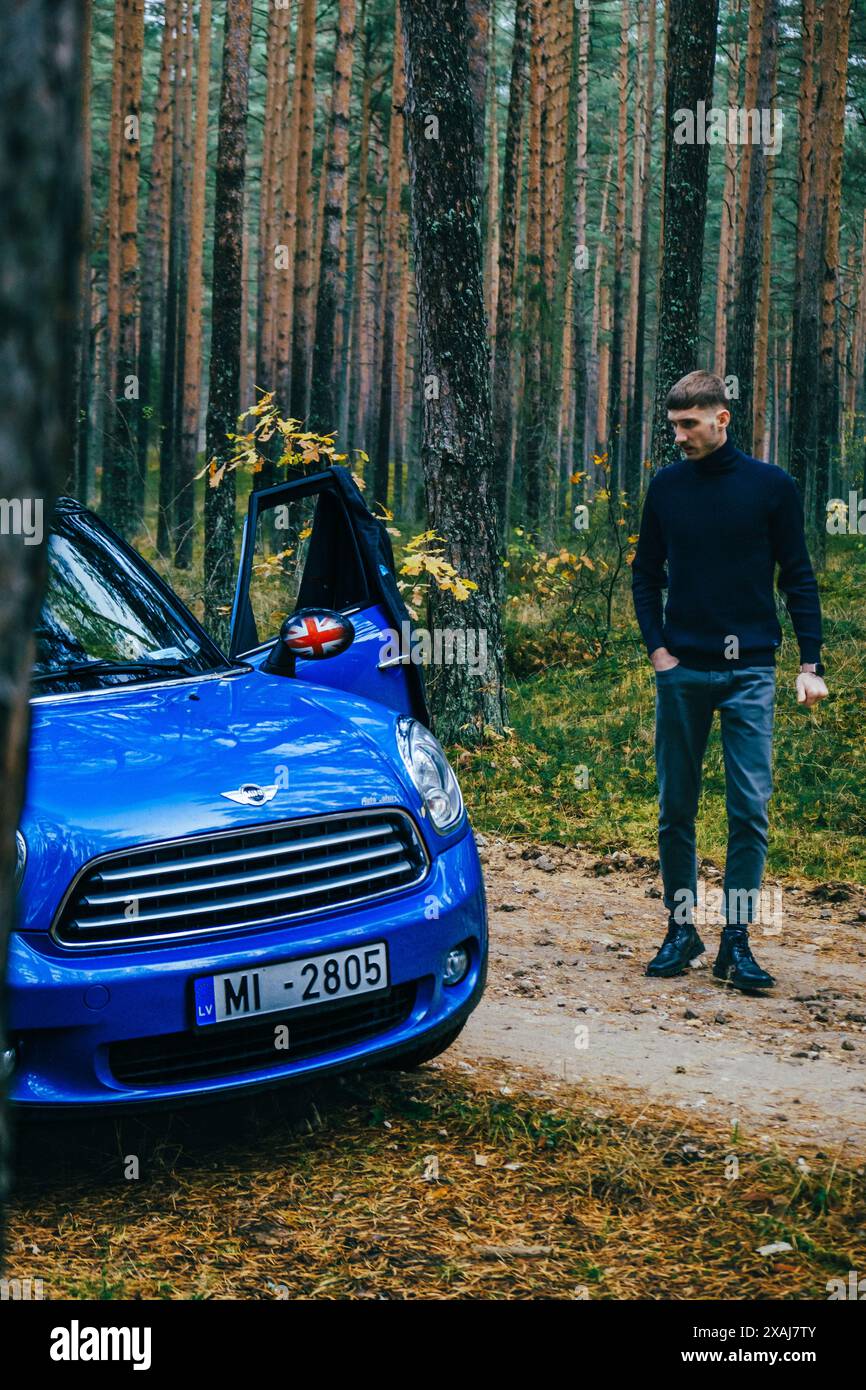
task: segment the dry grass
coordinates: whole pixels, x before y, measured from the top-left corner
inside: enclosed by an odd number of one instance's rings
[[[494,1078],[464,1076],[449,1065],[408,1075],[384,1074],[159,1117],[94,1126],[30,1126],[20,1135],[19,1188],[11,1217],[8,1277],[42,1278],[45,1298],[267,1299],[272,1298],[510,1298],[825,1299],[828,1278],[866,1267],[866,1199],[862,1170],[849,1171],[832,1155],[812,1156],[806,1172],[790,1156],[764,1150],[690,1117],[687,1128],[661,1111],[589,1108],[579,1092],[503,1094]],[[761,1256],[758,1247],[780,1240],[791,1244],[789,1253]],[[131,1155],[139,1159],[140,1178],[126,1179]],[[739,1177],[729,1180],[731,1154],[739,1161]]]

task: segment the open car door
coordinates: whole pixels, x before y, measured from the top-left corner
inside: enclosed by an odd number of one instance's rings
[[[273,648],[285,620],[300,608],[330,608],[350,618],[356,638],[345,651],[325,661],[297,658],[296,677],[361,695],[430,724],[421,668],[399,654],[409,652],[410,618],[397,586],[391,540],[383,523],[370,512],[349,470],[338,465],[323,471],[251,493],[242,542],[238,579],[232,615],[230,656],[259,665]]]

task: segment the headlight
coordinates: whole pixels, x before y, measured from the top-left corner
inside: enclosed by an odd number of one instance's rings
[[[416,720],[402,716],[397,722],[397,739],[399,751],[412,781],[421,796],[433,826],[441,834],[454,827],[462,817],[464,808],[459,785],[442,747],[434,735]]]
[[[15,876],[15,887],[16,891],[20,887],[23,877],[26,864],[27,854],[26,842],[20,830],[16,832],[16,848],[17,854]]]

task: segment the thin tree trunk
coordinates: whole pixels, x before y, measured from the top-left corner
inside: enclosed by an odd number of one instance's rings
[[[351,371],[348,396],[347,448],[351,457],[359,447],[360,422],[363,374],[363,362],[366,351],[365,328],[365,312],[367,223],[369,167],[370,117],[373,79],[369,67],[369,42],[366,19],[366,5],[362,0],[360,25],[362,37],[362,54],[363,68],[360,141],[354,251],[354,272],[352,322]]]
[[[824,212],[823,261],[821,292],[817,411],[818,446],[815,456],[815,486],[813,516],[815,563],[823,569],[826,546],[826,513],[831,474],[839,450],[839,398],[838,361],[835,338],[839,273],[839,246],[847,73],[851,17],[851,0],[828,0],[825,5],[823,46],[827,47],[826,80],[822,80],[824,93],[830,96],[827,125],[828,141],[828,169]],[[822,74],[826,67],[822,53]]]
[[[125,0],[115,0],[113,35],[112,96],[108,143],[107,246],[105,379],[107,399],[104,404],[104,421],[102,439],[101,507],[107,517],[114,514],[115,503],[112,493],[117,476],[112,457],[115,428],[114,422],[115,404],[114,396],[119,335],[120,289],[120,166],[123,135],[124,27],[127,12]]]
[[[201,0],[199,15],[199,35],[196,92],[195,137],[189,243],[188,289],[185,340],[182,435],[177,486],[177,538],[175,562],[179,568],[189,568],[192,562],[194,519],[194,483],[198,448],[202,342],[204,225],[206,188],[211,30],[211,0]]]
[[[144,31],[144,0],[124,0],[124,70],[121,97],[123,132],[120,145],[119,216],[120,259],[119,308],[112,446],[108,466],[113,476],[108,488],[109,502],[106,519],[126,538],[133,534],[142,519],[135,510],[136,488],[138,419],[140,402],[137,374],[138,206],[140,151],[140,117]]]
[[[392,103],[389,139],[388,182],[384,234],[384,247],[380,321],[382,332],[382,353],[378,411],[378,430],[374,463],[371,502],[387,508],[388,502],[394,355],[394,340],[398,285],[398,238],[404,162],[404,121],[402,109],[405,98],[405,84],[402,50],[402,38],[398,0],[395,15],[395,40],[392,83]]]
[[[709,146],[697,142],[676,143],[674,113],[681,110],[696,112],[700,101],[711,107],[718,13],[718,0],[695,6],[691,0],[669,0],[665,94],[664,239],[659,292],[656,385],[651,451],[654,471],[678,456],[666,417],[665,398],[671,387],[682,375],[698,366],[699,332]]]
[[[491,0],[465,0],[467,13],[469,40],[469,78],[472,95],[475,150],[476,190],[479,198],[483,198],[485,157],[485,116],[489,45]]]
[[[235,576],[234,549],[236,474],[225,467],[230,453],[226,435],[235,429],[239,406],[242,286],[242,249],[252,0],[235,0],[226,10],[216,172],[213,272],[212,334],[209,395],[206,428],[206,456],[209,462],[205,502],[204,590],[206,623],[217,641],[225,647],[228,643]]]
[[[296,232],[294,266],[294,290],[291,358],[291,415],[304,422],[308,416],[309,401],[307,388],[309,356],[311,345],[312,288],[311,284],[313,236],[313,185],[312,166],[313,148],[316,0],[303,0],[303,49],[300,54],[301,62],[300,103],[298,129],[298,170],[296,204]]]
[[[545,32],[542,26],[543,12],[536,2],[530,58],[529,127],[526,246],[524,267],[525,375],[522,401],[521,448],[523,471],[522,481],[525,516],[530,531],[537,533],[541,517],[541,480],[540,473],[543,426],[542,417],[542,330],[544,287],[543,277],[542,198],[542,166],[544,135],[543,117],[546,67]]]
[[[341,274],[341,256],[345,230],[344,221],[348,174],[349,118],[355,35],[355,0],[341,0],[340,4],[332,90],[329,146],[322,181],[325,190],[322,225],[322,245],[320,266],[310,415],[313,430],[335,431],[338,421],[338,397],[336,339],[337,318],[344,291],[344,278]]]
[[[615,213],[612,309],[612,333],[610,359],[607,442],[613,487],[618,486],[618,465],[622,432],[624,424],[623,363],[625,336],[625,242],[627,197],[628,97],[630,0],[620,0],[619,112],[618,118],[616,209]]]
[[[92,176],[91,117],[92,66],[91,53],[93,18],[93,0],[83,0],[82,43],[81,135],[82,145],[82,224],[79,263],[78,315],[75,357],[74,393],[76,404],[76,417],[73,430],[72,470],[70,480],[74,495],[86,504],[88,499],[88,461],[92,352],[92,272],[91,268],[92,216],[91,181]]]
[[[763,213],[761,285],[758,307],[755,350],[754,391],[754,413],[752,433],[753,450],[759,457],[764,458],[763,448],[766,431],[770,367],[769,352],[769,330],[771,289],[774,168],[774,161],[770,158],[767,169]]]
[[[714,346],[714,369],[719,375],[725,376],[728,313],[731,298],[737,201],[737,145],[733,140],[725,143],[725,174],[721,208],[719,250],[717,267]],[[740,60],[739,43],[731,41],[728,65],[727,101],[728,111],[735,110],[738,104]],[[740,0],[731,0],[729,12],[735,23],[740,12]]]
[[[748,190],[734,314],[733,334],[729,352],[729,375],[736,377],[739,392],[738,403],[734,407],[734,436],[746,452],[754,453],[757,441],[754,436],[754,392],[756,316],[762,271],[764,215],[767,182],[768,150],[762,145],[756,145],[749,161]],[[771,119],[775,121],[774,96],[778,33],[778,0],[760,0],[762,11],[759,76],[756,98],[759,112],[771,111]]]
[[[161,427],[157,532],[157,549],[161,555],[168,557],[174,554],[175,502],[179,446],[178,385],[183,319],[184,221],[186,213],[184,191],[184,160],[186,89],[192,78],[186,63],[187,49],[187,26],[191,11],[191,0],[180,0],[177,15],[177,39],[175,52],[174,111],[172,138],[172,157],[168,267],[161,386]]]
[[[150,181],[143,239],[138,368],[141,409],[139,414],[136,487],[136,505],[143,515],[145,504],[153,392],[153,348],[164,306],[165,279],[163,271],[165,246],[168,233],[172,144],[173,130],[172,71],[176,58],[178,35],[178,0],[166,0],[150,170]]]
[[[643,136],[641,144],[639,248],[636,276],[635,320],[632,379],[627,428],[625,462],[625,487],[631,525],[636,524],[642,487],[643,465],[644,388],[647,284],[650,251],[649,238],[649,219],[651,182],[650,163],[654,122],[656,47],[656,0],[648,0],[647,60],[641,121]]]
[[[532,16],[531,0],[516,0],[509,107],[507,120],[499,242],[498,292],[496,314],[496,329],[492,377],[495,487],[500,530],[504,534],[508,521],[513,460],[514,406],[513,340],[519,223],[517,213],[521,177],[529,50]]]

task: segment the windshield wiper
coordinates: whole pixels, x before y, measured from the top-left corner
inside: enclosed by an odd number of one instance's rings
[[[188,659],[145,659],[140,661],[117,661],[99,660],[69,664],[55,669],[34,674],[32,680],[37,683],[90,674],[135,674],[139,672],[151,673],[178,672],[189,675],[195,674]]]

